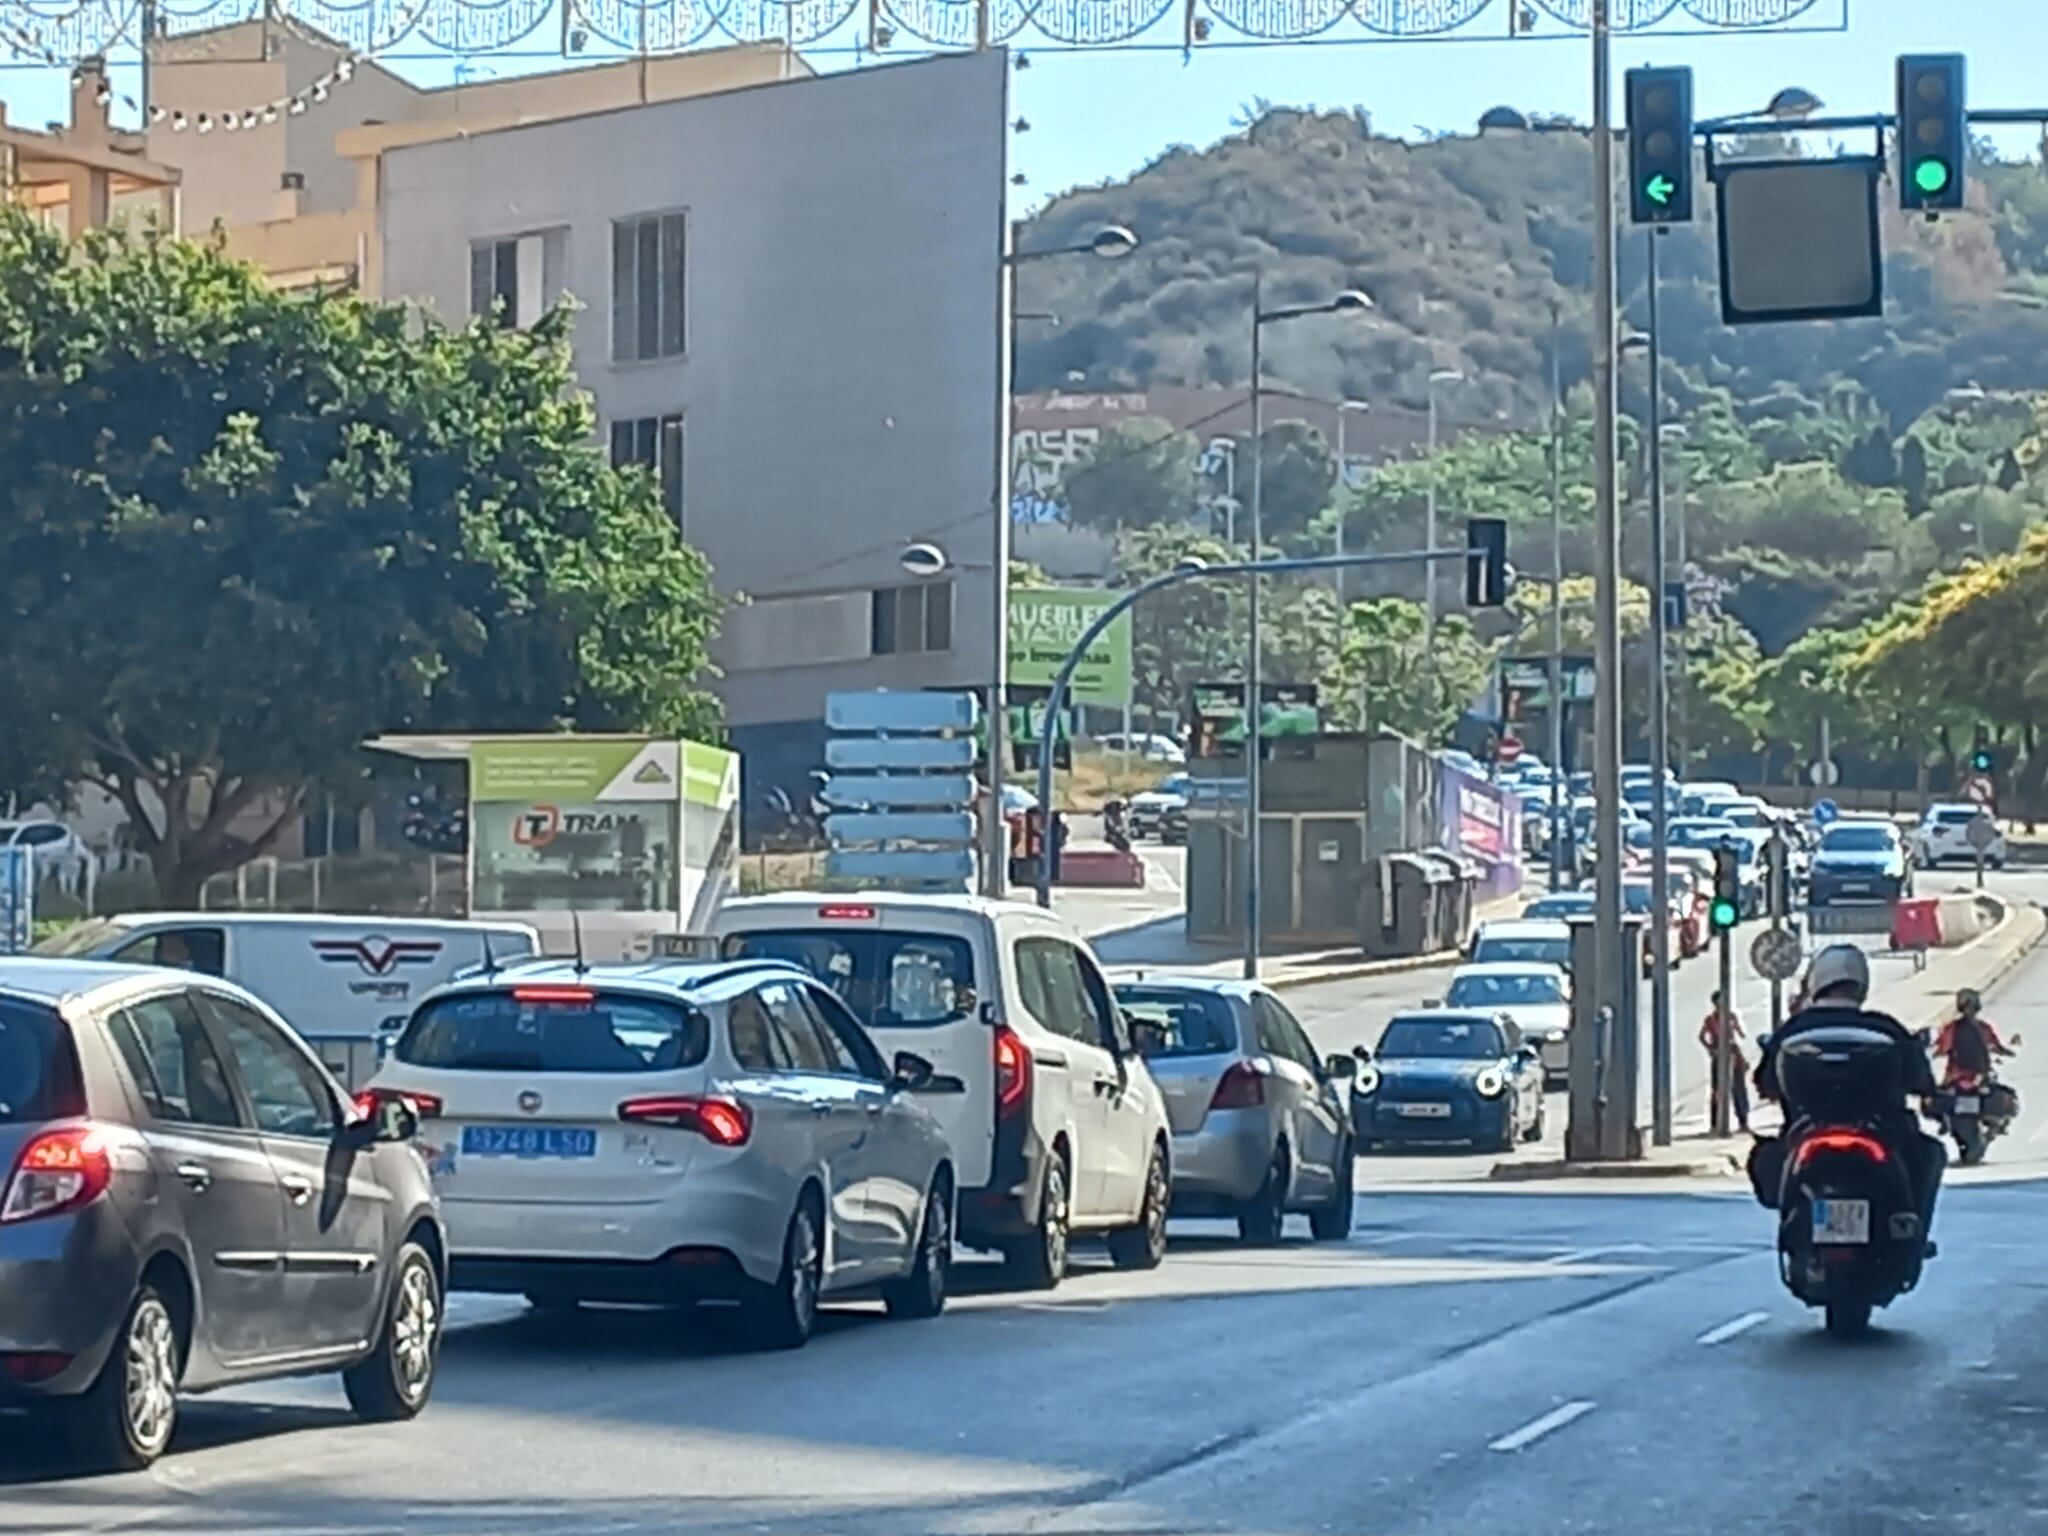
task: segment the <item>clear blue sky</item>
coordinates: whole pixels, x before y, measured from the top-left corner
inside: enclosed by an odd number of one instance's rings
[[[1418,127],[1469,133],[1480,113],[1497,104],[1586,118],[1590,109],[1589,52],[1582,33],[1551,41],[1434,41],[1212,49],[1183,64],[1179,54],[1031,49],[1031,68],[1013,75],[1013,106],[1033,127],[1013,140],[1013,167],[1029,179],[1011,200],[1020,213],[1065,188],[1127,175],[1173,143],[1208,144],[1232,131],[1232,117],[1256,96],[1281,104],[1369,109],[1377,130],[1407,137]],[[1979,108],[2048,105],[2048,0],[1847,0],[1851,24],[1846,31],[1803,35],[1761,33],[1618,38],[1613,53],[1617,72],[1636,63],[1687,63],[1696,70],[1696,108],[1703,115],[1755,108],[1782,85],[1797,84],[1817,94],[1831,112],[1883,111],[1890,105],[1893,56],[1905,51],[1960,51],[1968,56],[1970,101]],[[65,114],[65,79],[58,70],[0,70],[0,90],[16,123],[34,127]],[[471,76],[507,75],[555,65],[553,60],[476,61],[466,67]],[[401,72],[424,83],[445,84],[457,73],[452,61],[400,64]],[[2031,129],[2000,135],[2004,153],[2025,153],[2035,141]],[[1497,36],[1505,14],[1497,4],[1482,16],[1481,28]],[[844,52],[817,57],[822,68],[846,68],[854,62]],[[1818,0],[1816,13],[1839,18],[1842,0]],[[116,85],[134,90],[134,70],[121,69]],[[1332,29],[1335,36],[1363,36],[1354,23]],[[1175,42],[1177,21],[1156,40]]]
[[[1014,168],[1027,174],[1026,208],[1067,187],[1126,175],[1175,141],[1203,146],[1231,132],[1231,119],[1243,104],[1260,95],[1278,104],[1368,108],[1377,132],[1413,136],[1416,126],[1469,133],[1482,111],[1499,104],[1586,119],[1590,114],[1590,51],[1582,34],[1562,41],[1399,43],[1247,49],[1200,53],[1184,66],[1177,55],[1038,53],[1013,82],[1016,108],[1033,126],[1013,141]],[[1619,71],[1635,64],[1689,64],[1695,71],[1696,110],[1702,117],[1759,107],[1782,85],[1800,85],[1817,94],[1831,113],[1888,111],[1893,93],[1893,58],[1901,52],[1952,51],[1967,55],[1969,103],[1982,108],[2048,105],[2048,0],[1850,0],[1850,27],[1834,34],[1618,37],[1613,49],[1619,114]],[[2036,140],[2031,129],[1998,135],[2002,153],[2024,153]]]

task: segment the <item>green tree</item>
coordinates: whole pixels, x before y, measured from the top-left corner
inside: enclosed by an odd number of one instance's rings
[[[1265,540],[1271,545],[1293,547],[1301,543],[1331,503],[1339,480],[1336,459],[1318,430],[1304,422],[1288,421],[1267,425],[1264,430],[1261,475],[1261,523]],[[1250,506],[1253,456],[1250,438],[1240,439],[1237,446],[1238,494],[1245,507]]]
[[[1185,711],[1193,684],[1242,678],[1248,626],[1245,583],[1200,580],[1181,583],[1139,601],[1131,611],[1135,705],[1156,717],[1179,718]],[[1211,565],[1242,559],[1244,552],[1186,526],[1158,525],[1126,530],[1118,547],[1119,574],[1127,584],[1137,585],[1195,558]]]
[[[1389,597],[1354,602],[1346,613],[1339,655],[1323,686],[1323,713],[1343,727],[1371,732],[1392,730],[1432,744],[1445,738],[1474,698],[1485,688],[1495,661],[1495,650],[1481,640],[1464,614],[1440,615],[1432,645],[1426,638],[1423,606],[1415,601]]]
[[[0,216],[0,468],[12,501],[0,531],[0,578],[13,619],[0,680],[41,777],[100,783],[124,805],[166,903],[193,904],[205,879],[263,852],[299,812],[308,783],[359,777],[358,745],[376,731],[581,727],[707,733],[716,714],[700,683],[717,610],[703,560],[683,545],[647,474],[613,472],[594,442],[591,406],[572,390],[566,312],[525,333],[482,324],[455,331],[399,307],[279,293],[215,249],[137,232],[95,235],[74,247],[10,209]]]
[[[1061,479],[1061,494],[1072,524],[1108,532],[1191,522],[1197,514],[1204,485],[1200,472],[1201,449],[1197,438],[1156,419],[1144,418],[1119,424],[1102,434],[1089,458],[1071,467]]]

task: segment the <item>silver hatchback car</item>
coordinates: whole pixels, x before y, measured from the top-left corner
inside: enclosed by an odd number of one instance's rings
[[[1306,1212],[1318,1241],[1348,1237],[1352,1225],[1355,1145],[1349,1113],[1350,1083],[1358,1064],[1350,1055],[1320,1060],[1305,1031],[1276,995],[1256,983],[1205,978],[1151,977],[1118,983],[1113,989],[1148,1067],[1166,1099],[1171,1126],[1173,1211],[1180,1215],[1235,1217],[1244,1241],[1277,1242],[1288,1212]]]
[[[439,1352],[445,1248],[426,1170],[409,1139],[413,1117],[396,1105],[374,1114],[353,1104],[313,1054],[260,1001],[229,983],[180,971],[89,962],[0,958],[0,1405],[60,1420],[85,1458],[99,1467],[142,1468],[168,1448],[176,1423],[178,1394],[276,1377],[337,1370],[361,1418],[410,1419],[428,1400]]]

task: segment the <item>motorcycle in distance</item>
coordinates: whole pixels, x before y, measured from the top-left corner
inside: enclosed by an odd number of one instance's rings
[[[1872,1313],[1917,1286],[1926,1257],[1926,1241],[1909,1168],[1866,1107],[1880,1101],[1895,1041],[1877,1030],[1846,1022],[1800,1033],[1782,1042],[1776,1066],[1788,1100],[1806,1107],[1801,1119],[1785,1131],[1786,1154],[1779,1194],[1778,1251],[1782,1283],[1804,1304],[1823,1309],[1828,1334],[1849,1339],[1865,1333]]]
[[[2019,1108],[2017,1091],[1998,1081],[1993,1073],[1957,1073],[1936,1098],[1936,1117],[1956,1144],[1960,1166],[1977,1166],[1983,1162],[1990,1143],[2009,1130]]]

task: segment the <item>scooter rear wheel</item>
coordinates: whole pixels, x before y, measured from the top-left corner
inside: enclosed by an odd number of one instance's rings
[[[1825,1311],[1825,1327],[1829,1335],[1838,1339],[1855,1339],[1864,1336],[1868,1330],[1872,1308],[1868,1303],[1835,1302],[1827,1304]]]

